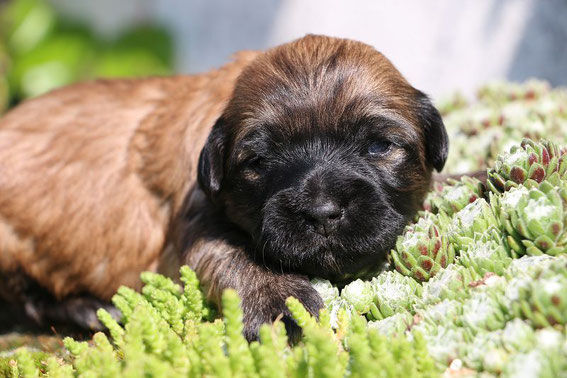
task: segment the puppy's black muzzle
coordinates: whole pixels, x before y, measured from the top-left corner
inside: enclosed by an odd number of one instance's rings
[[[384,221],[391,218],[385,196],[379,185],[369,177],[364,177],[350,167],[333,165],[317,167],[304,171],[302,175],[296,175],[295,179],[268,199],[264,208],[261,241],[264,262],[295,271],[325,277],[361,270],[377,260],[383,260],[383,250],[384,232],[390,234],[391,230],[384,226]]]

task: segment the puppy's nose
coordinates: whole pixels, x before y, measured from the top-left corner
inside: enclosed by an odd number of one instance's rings
[[[330,199],[323,200],[316,200],[311,207],[306,211],[305,218],[313,227],[313,231],[318,233],[324,236],[328,236],[336,230],[339,220],[342,218],[343,212],[340,206],[334,201]]]

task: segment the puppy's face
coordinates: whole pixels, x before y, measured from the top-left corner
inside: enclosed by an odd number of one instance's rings
[[[241,74],[232,99],[211,133],[200,159],[199,183],[211,199],[222,208],[228,218],[251,237],[250,252],[256,260],[283,271],[292,271],[338,280],[353,275],[373,271],[382,264],[404,226],[417,210],[429,185],[432,168],[442,169],[447,153],[447,136],[439,114],[424,95],[410,86],[388,60],[369,46],[357,42],[316,36],[309,36],[269,51],[258,58]]]

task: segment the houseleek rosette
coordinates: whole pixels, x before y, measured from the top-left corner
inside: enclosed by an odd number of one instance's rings
[[[504,368],[501,377],[506,378],[527,377],[550,378],[560,377],[563,370],[560,366],[560,362],[566,358],[558,350],[550,351],[545,351],[538,349],[534,349],[528,352],[516,354],[512,356]]]
[[[375,300],[370,307],[370,313],[374,319],[380,320],[393,315],[396,313],[406,311],[412,311],[413,304],[417,302],[421,293],[422,286],[412,278],[403,275],[395,271],[381,273],[378,277],[373,278],[371,282]]]
[[[508,244],[518,254],[540,255],[545,253],[554,256],[565,253],[567,249],[567,232],[565,232],[565,225],[567,221],[567,184],[562,183],[558,188],[549,182],[545,181],[536,188],[518,188],[507,193],[500,198],[492,195],[493,203],[493,208],[497,209],[502,224],[508,234]]]
[[[465,176],[458,180],[448,179],[445,185],[435,188],[428,195],[424,203],[424,208],[433,213],[437,213],[442,211],[449,216],[462,210],[463,208],[477,199],[483,197],[484,190],[484,186],[478,179]]]
[[[549,93],[551,89],[548,82],[540,80],[533,79],[527,81],[524,83],[511,83],[503,81],[494,81],[484,85],[477,90],[477,97],[481,102],[500,103],[504,103],[521,100],[528,101],[534,100],[543,96]]]
[[[546,180],[556,184],[561,180],[567,178],[567,157],[565,148],[560,148],[554,143],[547,141],[542,141],[538,143],[525,138],[519,146],[513,146],[509,153],[500,155],[493,168],[488,171],[488,179],[487,184],[491,191],[495,193],[501,193],[519,185],[523,185],[530,188],[535,187],[540,183]]]
[[[516,259],[513,259],[503,275],[509,279],[524,277],[534,278],[541,270],[546,269],[551,265],[556,263],[557,259],[549,255],[545,255],[532,256],[526,255]]]
[[[415,321],[418,328],[425,334],[433,332],[440,327],[446,327],[457,326],[459,320],[462,315],[462,304],[460,301],[452,299],[444,299],[444,300],[433,305],[423,307],[416,312]]]
[[[396,243],[396,249],[391,251],[391,257],[395,267],[401,274],[412,277],[418,281],[427,281],[436,274],[443,268],[454,261],[455,257],[455,251],[442,229],[443,221],[442,214],[438,215],[434,215],[430,213],[426,213],[427,214],[415,224],[407,226],[403,235],[399,236]]]
[[[559,264],[548,267],[550,268],[542,271],[534,279],[529,281],[529,283],[518,288],[518,292],[519,296],[518,301],[522,317],[530,321],[533,326],[537,328],[548,327],[567,324],[567,265],[564,259]]]
[[[535,332],[531,326],[523,320],[516,318],[507,323],[502,332],[502,346],[509,352],[526,352],[532,349],[536,343]]]
[[[325,305],[327,305],[334,300],[339,297],[339,291],[337,287],[333,285],[330,281],[323,279],[316,278],[311,280],[311,284],[315,290],[319,293]]]
[[[422,299],[423,303],[428,304],[432,304],[437,303],[446,299],[459,299],[468,294],[468,287],[470,283],[480,278],[474,270],[455,264],[451,264],[432,279],[423,284]]]
[[[410,313],[406,311],[402,311],[381,320],[371,321],[368,324],[368,328],[375,330],[381,334],[388,336],[403,335],[411,326],[413,322],[413,317]]]
[[[374,301],[374,292],[371,283],[368,281],[363,281],[358,279],[343,287],[341,294],[341,298],[348,303],[360,314],[365,314],[370,311],[370,307]]]
[[[502,275],[512,260],[509,256],[509,251],[504,241],[496,229],[492,229],[491,232],[482,235],[478,234],[474,237],[473,242],[467,244],[460,254],[459,259],[459,263],[466,267],[472,268],[481,276],[487,273],[491,272]]]
[[[499,373],[506,364],[509,355],[503,349],[501,345],[501,330],[491,332],[480,332],[473,337],[471,342],[461,345],[460,355],[467,366],[477,371],[486,371],[494,373]]]
[[[463,306],[463,314],[460,320],[468,333],[473,334],[484,331],[494,331],[504,328],[506,322],[511,316],[501,306],[492,291],[476,291],[471,297],[464,301]]]
[[[491,207],[485,199],[481,198],[469,204],[456,214],[453,218],[452,224],[448,227],[450,239],[457,251],[463,250],[468,244],[472,243],[476,235],[481,235],[492,232],[491,230],[500,228],[500,224]]]

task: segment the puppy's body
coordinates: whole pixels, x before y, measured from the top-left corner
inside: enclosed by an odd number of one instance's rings
[[[66,88],[24,104],[0,120],[0,269],[5,277],[21,274],[34,280],[59,299],[86,292],[106,301],[120,285],[139,287],[138,274],[145,269],[174,275],[181,263],[188,263],[197,273],[212,300],[218,303],[222,289],[233,286],[243,298],[246,337],[254,338],[260,324],[283,314],[289,330],[293,327],[283,301],[290,295],[299,298],[313,314],[323,305],[320,297],[309,284],[307,274],[337,279],[372,271],[383,262],[397,235],[417,209],[429,185],[432,167],[441,170],[447,154],[447,137],[438,113],[423,94],[411,87],[386,58],[366,44],[312,35],[263,53],[247,53],[221,69],[205,75],[134,81],[105,81]]]
[[[108,300],[120,285],[139,287],[139,273],[144,270],[157,270],[162,252],[166,247],[169,226],[189,189],[195,184],[197,163],[200,151],[212,126],[230,97],[237,76],[255,54],[241,54],[235,62],[205,75],[135,80],[102,81],[71,86],[27,102],[0,119],[0,270],[5,273],[21,270],[59,298],[86,291]],[[166,270],[175,272],[177,266],[165,266]]]

